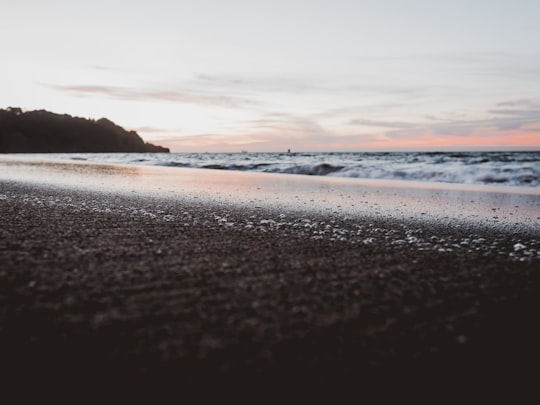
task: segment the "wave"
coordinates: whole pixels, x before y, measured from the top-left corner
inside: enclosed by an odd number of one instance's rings
[[[289,167],[281,170],[272,170],[272,172],[279,173],[358,178],[375,179],[400,180],[425,181],[470,184],[493,184],[519,186],[525,186],[540,187],[540,172],[528,173],[524,173],[520,170],[513,170],[502,173],[498,170],[479,170],[475,168],[468,170],[439,170],[433,171],[426,167],[420,170],[416,169],[397,169],[377,167],[342,167],[325,164],[320,164],[312,166],[306,165]]]
[[[468,184],[483,184],[534,187],[540,187],[540,152],[421,152],[407,153],[403,152],[327,153],[302,153],[181,153],[159,154],[148,153],[140,154],[62,154],[57,157],[75,160],[97,161],[103,163],[121,163],[165,166],[170,167],[279,173],[296,175],[327,176],[358,178],[442,182]]]
[[[288,167],[284,169],[280,170],[273,171],[282,173],[293,174],[311,175],[320,176],[325,176],[334,173],[338,173],[345,168],[342,166],[335,166],[325,163],[320,164],[312,165],[305,165]]]

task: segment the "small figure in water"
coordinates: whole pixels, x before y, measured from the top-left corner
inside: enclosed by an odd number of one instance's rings
[[[289,149],[288,148],[287,153],[291,153],[291,150]]]

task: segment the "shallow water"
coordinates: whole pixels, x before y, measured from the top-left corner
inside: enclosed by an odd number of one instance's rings
[[[212,169],[195,169],[132,165],[102,164],[74,161],[31,159],[18,159],[12,156],[0,158],[0,180],[21,182],[111,193],[121,193],[139,197],[196,201],[231,205],[249,210],[266,209],[287,212],[292,210],[337,215],[343,218],[357,218],[364,217],[431,220],[451,226],[463,226],[469,223],[491,227],[525,230],[540,234],[540,189],[529,187],[506,187],[385,180],[295,176],[279,174],[225,171]]]
[[[31,158],[37,157],[90,162],[131,164],[150,166],[162,166],[182,168],[198,168],[250,172],[276,173],[366,179],[405,180],[428,182],[438,182],[462,184],[480,184],[506,186],[540,187],[540,152],[441,152],[437,153],[417,152],[365,153],[358,152],[336,153],[185,153],[158,154],[148,153],[101,153],[47,154],[25,155]]]

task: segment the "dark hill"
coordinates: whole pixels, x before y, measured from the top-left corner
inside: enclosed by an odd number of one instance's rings
[[[19,108],[0,109],[0,153],[56,153],[109,152],[169,152],[170,149],[144,142],[135,131],[127,131],[105,118],[94,120],[57,114],[42,110],[24,112]]]

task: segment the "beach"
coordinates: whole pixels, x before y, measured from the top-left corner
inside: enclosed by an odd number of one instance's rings
[[[215,170],[142,167],[74,162],[30,161],[9,158],[0,159],[0,369],[6,386],[43,386],[52,391],[75,387],[78,393],[112,388],[118,395],[171,395],[180,398],[189,393],[202,397],[224,391],[253,392],[265,398],[290,388],[305,398],[325,393],[357,392],[358,398],[396,396],[429,392],[459,398],[471,391],[480,398],[531,393],[539,358],[537,322],[540,297],[540,194],[518,188],[501,189],[406,182],[363,182],[352,179],[320,179],[304,176],[222,172]]]

